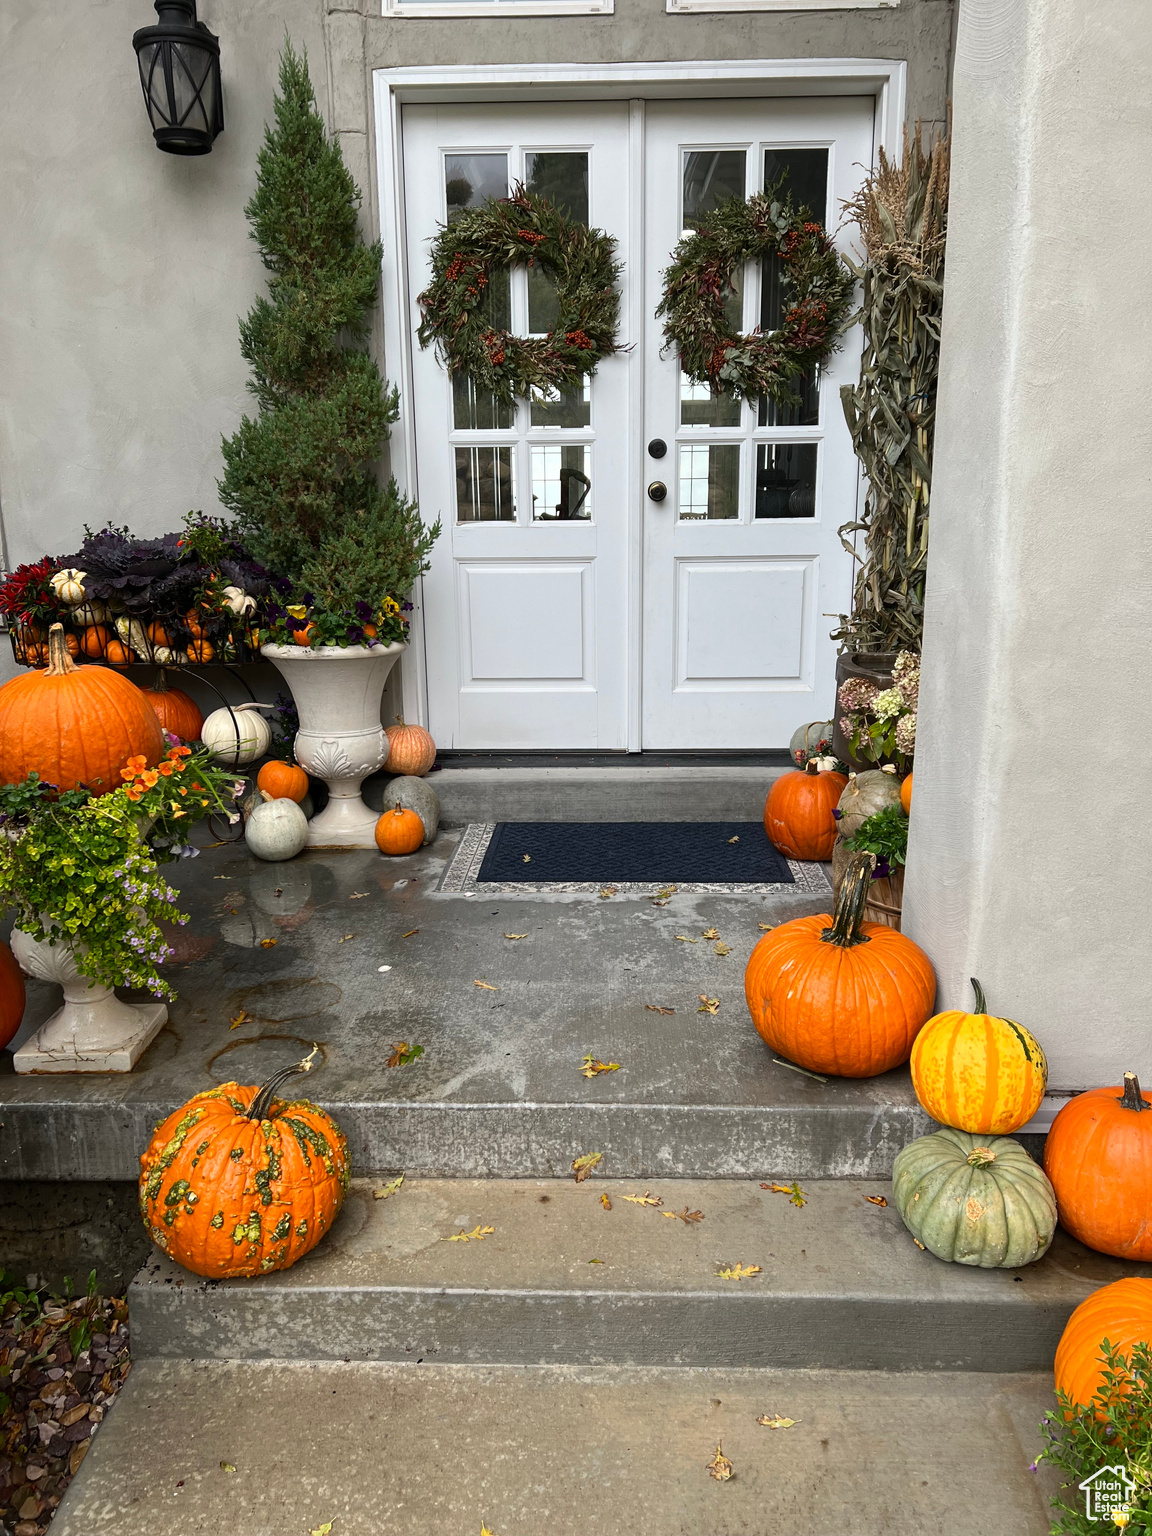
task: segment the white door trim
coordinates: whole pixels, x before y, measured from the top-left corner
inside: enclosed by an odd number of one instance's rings
[[[412,359],[405,241],[406,237],[400,110],[405,102],[468,102],[520,100],[626,99],[638,103],[631,113],[631,158],[643,151],[643,101],[649,99],[842,95],[873,96],[876,102],[876,145],[899,157],[904,122],[907,68],[905,61],[876,59],[790,59],[780,60],[698,61],[603,65],[560,64],[397,67],[373,71],[378,190],[381,227],[385,372],[400,389],[400,414],[390,441],[390,468],[402,492],[414,494],[416,481]],[[407,721],[424,724],[429,719],[421,586],[415,588],[408,665],[402,665],[402,709]],[[638,750],[640,739],[639,602],[629,620],[630,709],[628,730],[629,750]],[[636,457],[631,504],[629,589],[639,598],[640,531],[642,459]],[[643,407],[642,393],[631,400],[630,415],[637,418]]]

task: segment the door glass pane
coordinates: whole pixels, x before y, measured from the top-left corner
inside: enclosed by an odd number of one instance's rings
[[[744,197],[746,193],[746,151],[742,149],[685,152],[683,162],[682,211],[681,228],[686,231],[697,228],[701,217],[734,196]],[[743,325],[743,268],[732,273],[732,288],[725,301],[725,314],[729,325],[734,332],[739,332]]]
[[[515,521],[515,484],[513,451],[511,447],[459,447],[455,448],[457,522]]]
[[[588,222],[588,151],[550,151],[546,152],[528,152],[526,156],[526,187],[528,191],[547,198],[568,218],[583,224]],[[538,266],[529,266],[527,270],[529,334],[542,335],[553,330],[559,318],[555,280]]]
[[[468,376],[458,373],[452,375],[453,415],[454,427],[458,430],[479,430],[510,429],[514,424],[514,407],[505,404],[489,393],[479,394],[473,381]]]
[[[755,518],[810,518],[815,516],[818,445],[814,443],[798,444],[759,444],[757,456],[755,510]]]
[[[467,208],[479,207],[489,200],[506,197],[508,190],[508,158],[506,153],[471,154],[455,153],[445,155],[444,168],[447,221],[450,225]],[[453,425],[458,430],[487,430],[512,427],[513,415],[511,408],[502,405],[492,396],[477,397],[474,385],[464,377],[456,376],[453,380]],[[492,329],[507,330],[511,325],[511,285],[509,271],[494,271],[480,306]]]
[[[729,394],[713,396],[707,385],[692,382],[681,372],[681,426],[738,427],[741,423],[741,402]]]
[[[465,208],[477,208],[490,199],[505,198],[508,193],[508,158],[506,153],[450,153],[445,156],[445,183],[447,214],[447,221],[450,225]]]
[[[806,208],[817,221],[826,223],[827,203],[828,150],[776,148],[765,150],[763,186],[767,189],[785,176],[781,190],[790,195],[797,208]],[[801,399],[797,406],[781,406],[768,399],[759,401],[758,420],[761,426],[816,425],[819,419],[819,371],[794,382]],[[784,296],[782,290],[783,262],[774,254],[762,259],[760,328],[767,333],[779,328],[784,312]]]
[[[580,390],[558,393],[550,398],[539,391],[534,391],[531,400],[531,423],[532,427],[578,428],[587,427],[590,423],[590,407],[591,381],[586,377]]]
[[[679,517],[683,520],[729,520],[739,518],[740,445],[682,444],[679,448]]]
[[[586,520],[591,518],[590,449],[585,445],[533,444],[530,449],[533,513],[534,520]]]

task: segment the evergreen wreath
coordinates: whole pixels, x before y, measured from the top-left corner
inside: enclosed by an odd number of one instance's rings
[[[795,210],[790,198],[781,198],[779,183],[764,192],[728,200],[701,218],[697,229],[679,240],[664,276],[663,295],[656,314],[665,318],[665,343],[678,349],[682,370],[694,382],[708,385],[714,395],[725,393],[752,400],[767,396],[783,405],[799,402],[793,381],[808,373],[833,351],[849,317],[854,278],[834,248],[822,224],[814,221],[807,209]],[[757,329],[746,335],[734,332],[725,313],[725,301],[732,290],[732,277],[745,262],[776,253],[784,264],[783,289],[787,306],[780,328],[766,334]]]
[[[549,396],[578,389],[602,359],[622,350],[616,338],[620,301],[616,284],[622,266],[615,260],[616,241],[610,235],[566,218],[551,202],[517,184],[510,197],[465,210],[440,230],[432,245],[432,283],[418,298],[424,314],[417,334],[423,348],[434,344],[449,371],[470,377],[479,391],[490,392],[507,405],[537,389]],[[556,327],[545,336],[521,337],[492,326],[485,304],[491,273],[522,264],[539,266],[556,280],[558,311]]]

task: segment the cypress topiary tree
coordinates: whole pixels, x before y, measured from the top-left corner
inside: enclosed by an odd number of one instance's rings
[[[397,391],[388,389],[366,346],[369,313],[377,298],[382,248],[364,243],[356,222],[361,196],[317,110],[306,57],[286,43],[280,62],[279,91],[258,162],[257,188],[245,211],[269,275],[268,296],[259,299],[240,328],[242,354],[251,365],[259,413],[222,444],[226,472],[219,485],[221,499],[236,515],[237,528],[258,560],[292,584],[287,607],[303,604],[320,640],[335,644],[361,640],[363,623],[374,622],[383,641],[403,637],[399,606],[423,569],[441,524],[425,529],[414,504],[401,495],[393,480],[381,488],[372,469],[399,409]],[[288,628],[301,627],[306,619],[286,617]]]

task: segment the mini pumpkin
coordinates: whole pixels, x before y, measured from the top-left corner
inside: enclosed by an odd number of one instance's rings
[[[265,798],[252,809],[245,826],[245,836],[247,847],[252,854],[268,862],[279,862],[294,858],[307,846],[309,831],[308,822],[300,805],[288,798],[267,798],[265,793]]]
[[[980,983],[973,977],[976,1013],[948,1010],[931,1018],[917,1036],[911,1055],[911,1071],[914,1090],[925,1111],[943,1125],[978,1134],[1005,1135],[1019,1129],[1035,1115],[1046,1090],[1048,1071],[1045,1055],[1035,1037],[1025,1027],[1009,1019],[989,1015]]]
[[[104,658],[113,666],[120,666],[129,665],[137,660],[135,653],[118,639],[110,639],[104,650]]]
[[[196,741],[200,739],[204,721],[201,712],[190,696],[181,690],[169,688],[164,670],[161,669],[153,688],[143,691],[163,728],[185,741]]]
[[[985,1268],[1015,1268],[1039,1260],[1051,1245],[1057,1224],[1056,1200],[1047,1177],[1019,1143],[1007,1137],[975,1136],[960,1130],[946,1128],[912,1142],[896,1155],[893,1171],[893,1200],[906,1227],[925,1248],[941,1260]]]
[[[83,582],[87,572],[74,568],[66,568],[55,573],[51,578],[49,584],[60,600],[71,607],[83,604],[86,598]]]
[[[811,861],[828,860],[831,856],[837,833],[837,823],[832,813],[848,780],[839,772],[818,770],[815,761],[810,761],[803,771],[791,771],[781,775],[773,784],[765,801],[764,824],[768,838],[779,851],[794,859]]]
[[[277,760],[264,763],[257,776],[257,788],[274,799],[287,798],[299,804],[309,792],[309,781],[307,773],[297,765]]]
[[[1092,1089],[1069,1100],[1054,1118],[1045,1143],[1044,1165],[1056,1191],[1062,1225],[1080,1242],[1102,1253],[1133,1260],[1152,1261],[1152,1103],[1142,1094],[1136,1074],[1124,1073],[1124,1086]]]
[[[421,818],[415,811],[398,805],[381,815],[375,827],[375,840],[381,851],[390,855],[406,855],[414,852],[422,846],[424,839],[424,824]]]
[[[272,732],[269,724],[258,712],[262,705],[250,703],[216,709],[204,720],[201,732],[201,739],[214,758],[232,767],[246,766],[266,753],[271,743]]]
[[[763,936],[752,952],[745,973],[746,1000],[754,1024],[764,1041],[775,1051],[811,1071],[847,1077],[867,1077],[887,1071],[907,1060],[914,1038],[930,1014],[935,995],[935,976],[929,959],[914,942],[891,927],[861,921],[870,881],[872,854],[855,853],[837,899],[835,914],[805,917],[782,924]]]
[[[214,645],[208,640],[198,635],[186,648],[185,652],[189,661],[202,664],[210,663],[214,658],[216,653]]]
[[[315,623],[308,623],[304,628],[293,630],[292,635],[293,643],[303,648],[312,646],[316,628]]]
[[[1055,1388],[1066,1395],[1075,1406],[1088,1407],[1105,1386],[1103,1378],[1103,1340],[1128,1355],[1135,1344],[1152,1342],[1152,1280],[1129,1277],[1098,1288],[1074,1309],[1066,1325],[1057,1348],[1054,1365]]]
[[[402,717],[398,717],[398,723],[385,729],[389,744],[389,753],[386,763],[387,771],[402,775],[421,777],[428,773],[435,761],[437,749],[431,734],[421,726],[405,724]]]
[[[913,774],[909,773],[900,785],[900,803],[906,815],[910,815],[913,790]]]
[[[249,1277],[287,1268],[312,1249],[335,1220],[348,1187],[350,1167],[345,1137],[329,1114],[306,1100],[280,1100],[275,1093],[290,1076],[308,1069],[312,1058],[277,1073],[260,1088],[231,1083],[197,1094],[158,1126],[141,1160],[139,1200],[143,1222],[153,1242],[180,1265],[209,1278]]]
[[[85,655],[94,658],[103,658],[106,649],[112,638],[112,632],[102,622],[85,628],[80,637],[80,648]]]

